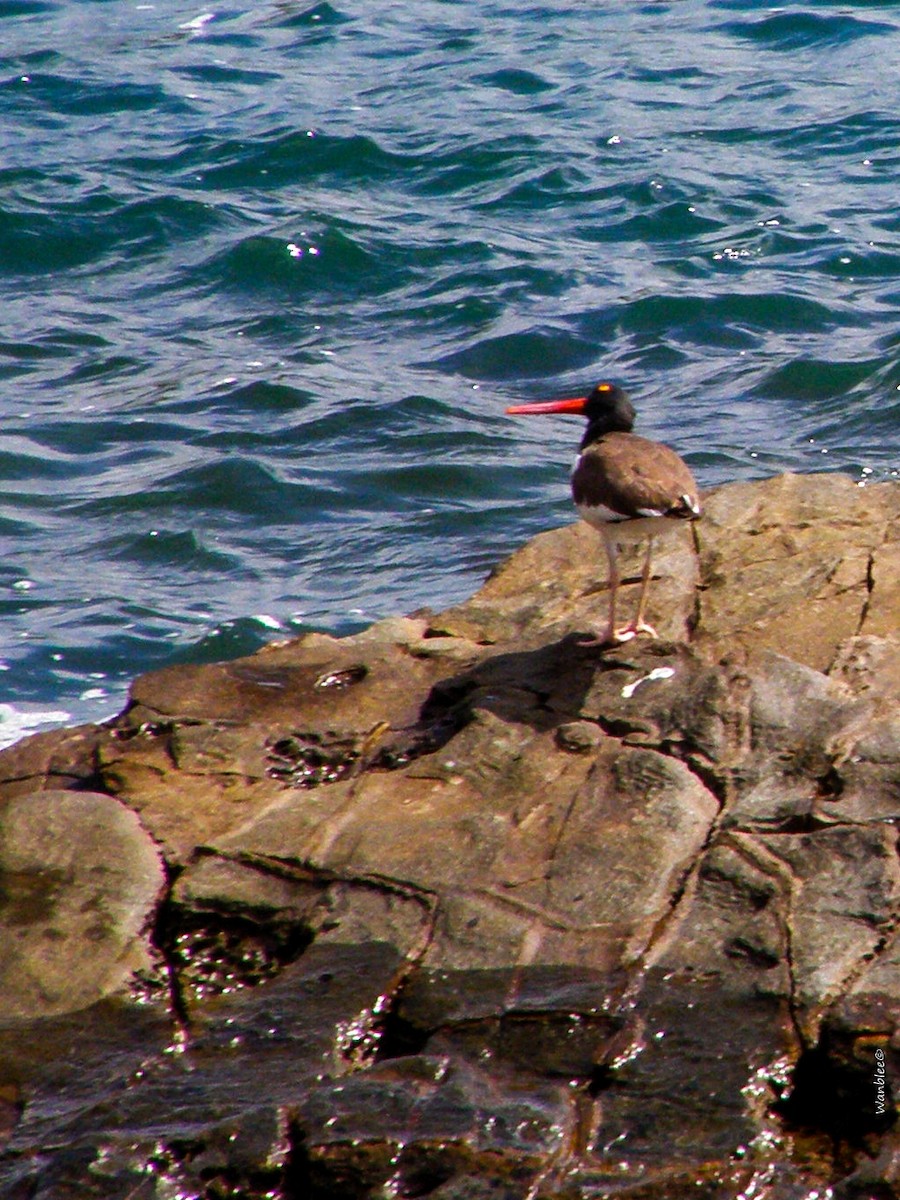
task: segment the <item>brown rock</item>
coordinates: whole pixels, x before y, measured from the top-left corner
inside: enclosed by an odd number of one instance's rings
[[[893,484],[860,487],[847,477],[836,475],[808,476],[783,475],[760,483],[739,484],[719,489],[705,502],[703,520],[698,526],[701,586],[697,644],[709,656],[772,650],[819,670],[828,670],[842,642],[861,633],[894,634],[900,598],[900,574],[895,567],[900,547],[900,494]]]
[[[79,727],[47,731],[26,738],[2,751],[3,768],[0,783],[0,802],[37,791],[86,787],[96,776],[98,748],[113,736],[103,727],[90,725]]]
[[[593,635],[606,618],[606,559],[602,541],[595,530],[581,522],[536,536],[498,568],[472,599],[437,615],[431,622],[431,630],[482,643],[512,642],[526,638],[559,638],[575,631]],[[653,561],[654,577],[666,581],[652,590],[649,617],[663,638],[685,638],[695,615],[698,566],[691,528],[679,528],[661,540]],[[620,556],[622,611],[635,604],[643,551],[631,545]],[[654,608],[657,588],[666,600]]]
[[[147,1078],[121,1099],[122,1138],[105,1122],[76,1125],[93,1179],[106,1170],[122,1194],[157,1168],[184,1191],[258,1179],[313,1195],[425,1194],[508,1198],[767,1194],[777,1200],[838,1186],[890,1197],[898,1161],[890,1132],[898,1075],[900,875],[899,570],[900,488],[829,477],[785,477],[713,492],[703,520],[660,547],[649,615],[665,637],[598,652],[579,643],[604,617],[605,568],[596,533],[578,525],[542,534],[509,559],[471,600],[430,618],[391,619],[347,640],[313,635],[232,663],[171,669],[136,680],[130,707],[110,730],[50,735],[0,755],[0,797],[60,780],[104,787],[141,816],[175,873],[155,933],[173,979],[173,1003],[191,1035],[181,1056],[153,1059]],[[65,1138],[48,1100],[31,1143],[20,1130],[16,1162],[40,1163],[44,1147]],[[885,1112],[863,1100],[875,1051],[885,1056]],[[194,1108],[188,1137],[180,1114],[186,1079]],[[852,1143],[842,1144],[841,1114],[853,1110]],[[149,1110],[176,1113],[162,1135]],[[631,591],[640,561],[623,559]]]

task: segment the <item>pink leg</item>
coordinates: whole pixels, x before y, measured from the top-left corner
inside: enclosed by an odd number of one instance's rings
[[[641,579],[641,587],[637,612],[633,621],[620,628],[616,628],[615,617],[616,613],[617,593],[621,580],[617,558],[617,547],[613,531],[602,530],[609,566],[609,607],[607,627],[602,636],[580,643],[585,646],[608,646],[622,644],[633,639],[637,634],[645,633],[654,638],[658,637],[657,631],[644,618],[651,574],[653,539],[649,538]]]
[[[659,636],[655,628],[646,622],[644,618],[651,574],[651,563],[653,544],[652,535],[648,540],[647,550],[643,567],[641,587],[637,612],[633,621],[620,632],[634,636],[641,633],[646,633],[650,636],[655,638]]]
[[[583,646],[606,646],[620,644],[632,639],[637,631],[627,627],[617,631],[615,624],[617,593],[621,579],[617,558],[617,547],[613,531],[604,529],[602,531],[609,567],[609,604],[607,628],[604,633],[597,638],[582,642]]]

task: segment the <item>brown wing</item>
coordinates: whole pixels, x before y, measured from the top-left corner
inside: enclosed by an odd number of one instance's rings
[[[582,453],[572,478],[573,497],[577,505],[603,506],[625,517],[657,515],[691,518],[700,515],[699,493],[691,471],[680,457],[669,447],[629,433],[610,433],[589,445]]]

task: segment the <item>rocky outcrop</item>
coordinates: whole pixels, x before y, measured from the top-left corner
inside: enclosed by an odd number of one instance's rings
[[[581,641],[604,614],[604,570],[596,534],[580,524],[542,534],[510,558],[471,600],[446,612],[385,621],[350,639],[312,635],[236,662],[162,670],[135,681],[128,710],[108,726],[38,735],[0,755],[3,887],[0,941],[30,966],[0,976],[0,1127],[3,1194],[46,1196],[104,1196],[467,1197],[722,1196],[900,1196],[895,1100],[900,1078],[900,636],[900,487],[856,485],[840,476],[787,477],[718,489],[696,527],[678,530],[656,557],[650,616],[663,637],[598,652]],[[626,577],[636,585],[638,560],[623,559]]]

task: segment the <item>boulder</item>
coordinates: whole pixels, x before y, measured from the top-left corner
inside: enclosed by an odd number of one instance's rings
[[[132,810],[108,795],[79,791],[47,790],[10,799],[0,811],[0,1026],[35,1021],[85,1008],[126,988],[143,974],[152,974],[155,962],[148,936],[166,885],[162,856]]]
[[[900,1195],[895,1095],[900,1077],[900,733],[895,702],[900,694],[900,486],[855,484],[839,476],[787,477],[720,488],[706,498],[704,520],[676,531],[655,557],[650,617],[663,636],[601,651],[583,643],[605,614],[604,560],[598,536],[582,524],[540,534],[503,564],[472,599],[443,612],[388,619],[349,639],[310,635],[234,662],[170,668],[135,680],[127,710],[107,727],[40,735],[0,755],[0,822],[15,830],[29,804],[49,831],[28,862],[65,870],[88,909],[100,902],[75,879],[114,857],[121,871],[100,873],[119,898],[119,934],[45,993],[56,998],[30,1022],[24,990],[10,992],[3,1055],[0,1180],[11,1194],[76,1195],[87,1171],[96,1195],[121,1196],[159,1180],[158,1194],[276,1194],[320,1200],[391,1195],[508,1198],[706,1195]],[[149,848],[133,861],[80,804],[98,805]],[[641,551],[623,554],[623,612],[635,601]],[[87,920],[75,902],[53,937],[76,938]],[[22,859],[3,857],[4,885],[14,893]],[[165,887],[151,866],[158,849],[167,866]]]

